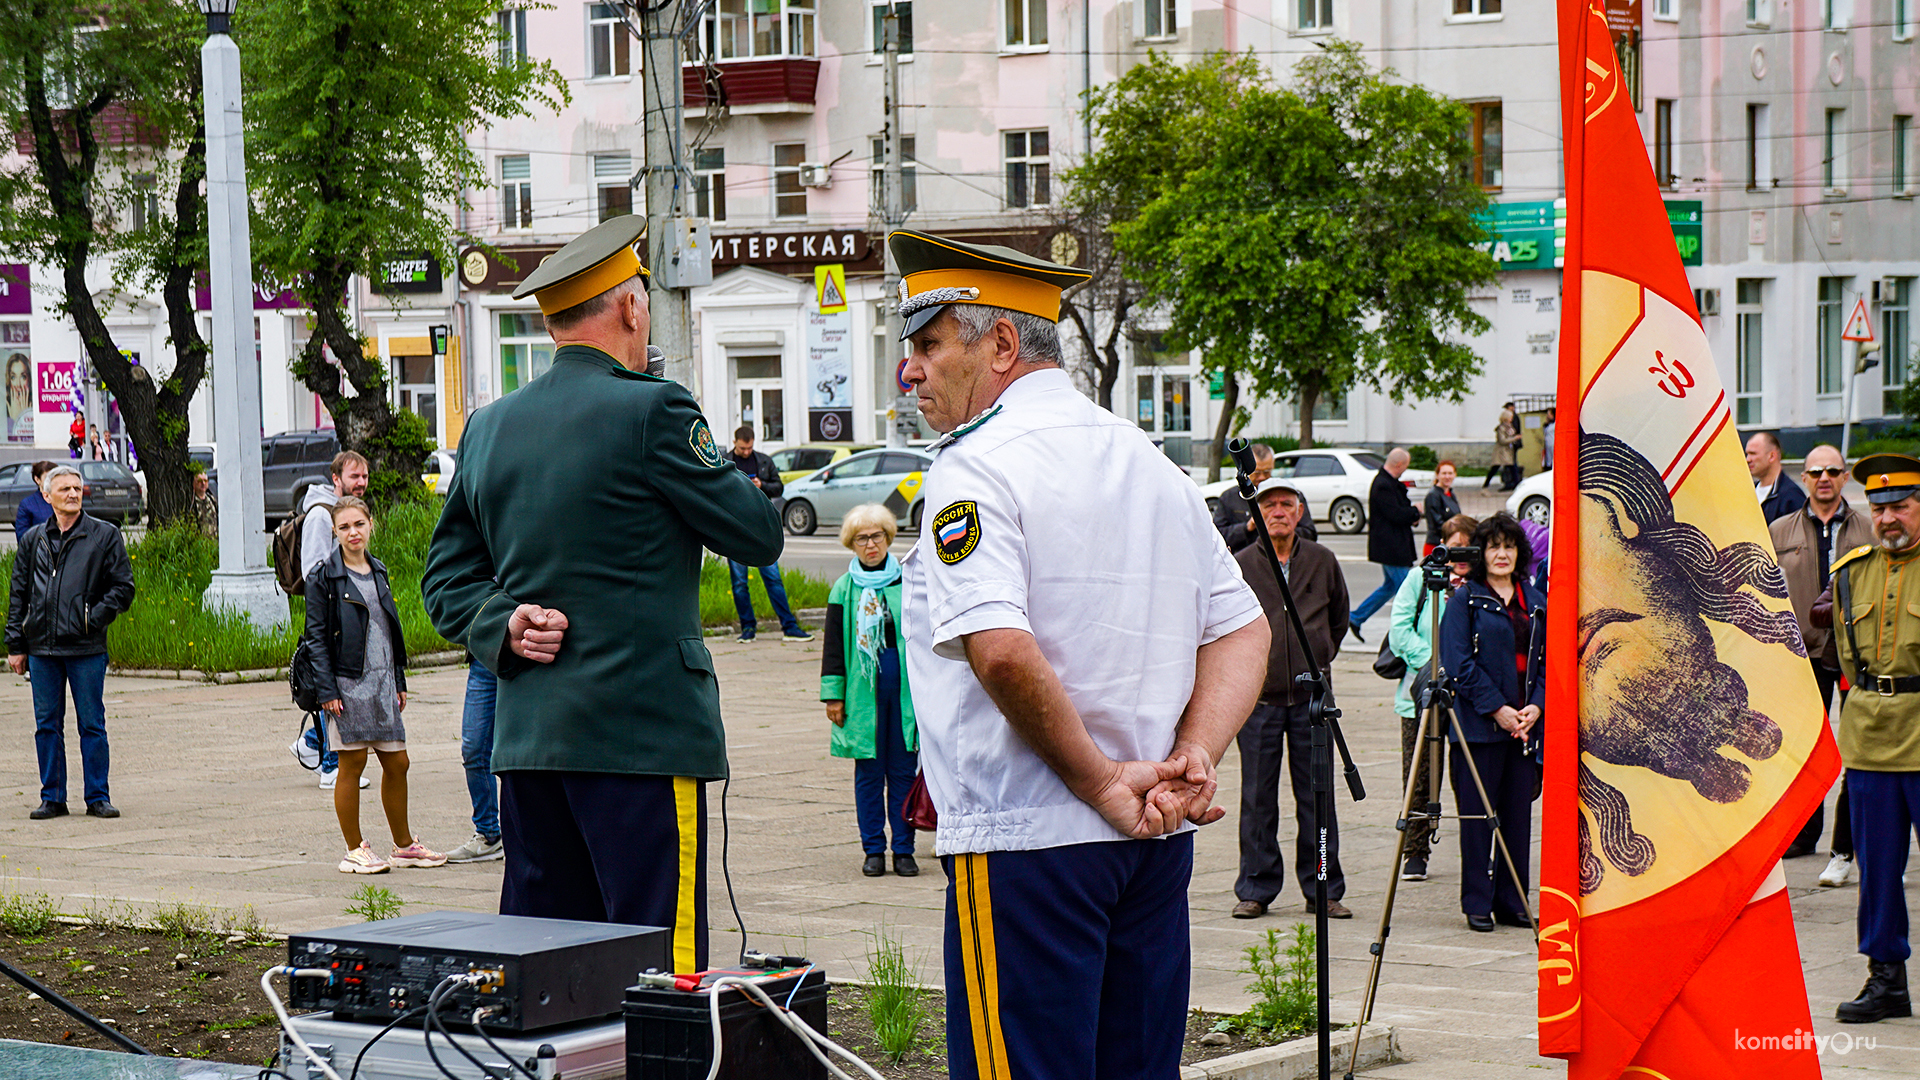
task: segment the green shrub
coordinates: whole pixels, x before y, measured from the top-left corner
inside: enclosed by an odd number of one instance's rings
[[[902,944],[880,929],[873,934],[874,945],[868,956],[870,986],[867,993],[867,1008],[877,1041],[896,1065],[915,1046],[922,1028],[929,1018],[924,993],[916,984],[918,972],[908,959]]]
[[[1408,447],[1411,468],[1425,470],[1432,470],[1437,467],[1439,460],[1437,452],[1429,446],[1419,444]]]
[[[728,625],[737,621],[728,566],[725,560],[709,556],[703,562],[700,579],[700,608],[702,624],[707,626]],[[832,582],[804,571],[783,568],[781,576],[791,609],[796,612],[810,608],[825,608]],[[749,591],[757,619],[765,620],[773,617],[772,609],[757,571],[748,574]]]
[[[398,916],[406,901],[383,886],[367,884],[349,896],[349,902],[343,909],[343,914],[360,917],[367,922],[380,921]]]
[[[1236,1018],[1236,1026],[1256,1028],[1271,1035],[1309,1030],[1317,1023],[1318,1013],[1315,952],[1316,933],[1303,922],[1293,926],[1293,940],[1282,949],[1280,931],[1268,929],[1264,942],[1245,947],[1247,966],[1239,970],[1254,977],[1247,989],[1255,998],[1254,1004]]]

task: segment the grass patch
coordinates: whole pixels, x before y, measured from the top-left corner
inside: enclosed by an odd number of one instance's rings
[[[923,991],[917,985],[918,970],[908,959],[902,944],[880,929],[873,934],[874,945],[867,958],[870,983],[867,999],[867,1008],[877,1042],[896,1065],[918,1042],[922,1028],[929,1018]]]
[[[34,937],[45,933],[54,923],[59,912],[52,898],[46,893],[19,893],[10,891],[0,896],[0,926],[11,934],[21,937]]]
[[[154,926],[169,938],[179,942],[184,942],[213,935],[219,924],[218,914],[209,907],[178,901],[158,905],[151,916]]]
[[[722,626],[736,624],[738,619],[733,598],[727,561],[710,555],[703,560],[700,578],[700,608],[702,624],[706,626]],[[802,570],[782,568],[781,576],[790,609],[796,612],[803,609],[825,607],[832,582]],[[764,624],[775,617],[759,574],[756,569],[748,574],[749,593],[758,621]],[[777,635],[779,628],[778,622],[771,622],[771,628]]]
[[[359,917],[367,923],[397,917],[407,902],[384,886],[368,884],[363,886],[349,897],[349,902],[343,909],[343,914]]]

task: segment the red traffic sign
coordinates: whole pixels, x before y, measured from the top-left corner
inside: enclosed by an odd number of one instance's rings
[[[1861,297],[1857,300],[1854,308],[1845,325],[1842,335],[1843,340],[1865,343],[1872,342],[1874,337],[1871,321],[1867,308],[1865,298]]]
[[[899,391],[903,394],[913,393],[913,386],[905,380],[904,372],[909,359],[902,357],[896,370],[896,381]]]

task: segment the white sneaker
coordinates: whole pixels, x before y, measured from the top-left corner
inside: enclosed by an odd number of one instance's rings
[[[498,838],[490,840],[477,832],[465,842],[446,854],[446,862],[451,863],[462,863],[497,860],[504,858],[503,842]]]
[[[326,790],[333,790],[336,786],[338,775],[337,769],[331,770],[319,770],[319,788]],[[370,779],[363,773],[359,781],[359,787],[364,790],[370,786]]]
[[[1818,884],[1824,887],[1841,887],[1853,879],[1856,868],[1853,859],[1836,853],[1818,877]]]
[[[390,864],[381,858],[371,849],[369,844],[363,840],[359,847],[349,850],[338,865],[339,871],[343,873],[362,874],[376,874],[389,872]]]
[[[320,754],[316,749],[306,743],[304,735],[290,744],[288,749],[304,769],[316,770],[320,763]]]

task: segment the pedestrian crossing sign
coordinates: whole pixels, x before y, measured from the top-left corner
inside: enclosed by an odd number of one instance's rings
[[[819,311],[823,314],[843,312],[848,309],[844,264],[823,264],[816,267],[816,293]]]
[[[1874,336],[1865,298],[1861,297],[1857,301],[1842,333],[1843,340],[1865,343],[1873,341]]]

